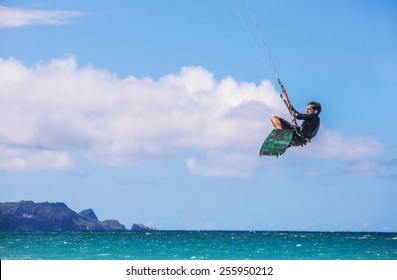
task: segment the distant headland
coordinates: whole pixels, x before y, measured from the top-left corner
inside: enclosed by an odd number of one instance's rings
[[[99,221],[94,211],[91,209],[84,210],[78,213],[67,207],[65,203],[59,202],[54,203],[46,202],[37,203],[32,201],[21,201],[19,202],[0,202],[0,230],[59,230],[72,231],[87,230],[96,231],[100,230],[123,231],[127,231],[126,227],[114,219],[110,220]],[[133,224],[131,231],[146,231],[157,230],[141,224]]]

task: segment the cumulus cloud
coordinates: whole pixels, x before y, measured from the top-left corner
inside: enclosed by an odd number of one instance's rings
[[[285,109],[273,85],[268,80],[257,84],[237,81],[229,76],[217,82],[211,73],[201,67],[184,67],[177,73],[172,73],[156,80],[131,76],[121,78],[108,71],[87,66],[79,67],[74,57],[66,57],[28,67],[16,59],[0,59],[0,117],[3,121],[0,127],[0,154],[2,158],[0,169],[13,170],[36,170],[52,168],[69,168],[73,166],[71,153],[78,153],[94,163],[110,165],[133,166],[149,160],[157,160],[180,153],[187,154],[186,165],[193,174],[208,176],[250,176],[259,163],[258,148],[272,128],[269,119],[274,114],[285,115]],[[380,151],[380,146],[375,140],[359,139],[352,141],[334,132],[322,128],[315,145],[309,147],[313,152],[297,151],[305,156],[315,155],[321,158],[361,158]],[[327,143],[329,134],[338,140]]]
[[[253,171],[253,167],[258,164],[256,157],[249,153],[222,151],[211,151],[201,155],[188,158],[186,161],[186,163],[190,171],[194,174],[204,176],[212,176],[235,177],[246,177],[252,175]]]
[[[179,226],[187,230],[213,230],[217,228],[216,223],[212,221],[203,222],[194,220],[183,220],[179,222]]]
[[[363,158],[381,155],[383,152],[383,147],[374,137],[370,136],[346,137],[341,132],[333,131],[322,125],[318,136],[310,143],[310,149],[300,149],[293,151],[297,154],[319,159],[328,159],[351,160],[355,160]]]
[[[23,26],[37,24],[64,24],[68,23],[71,18],[84,15],[80,12],[75,11],[53,10],[40,10],[20,8],[13,8],[0,5],[0,28],[10,28]]]
[[[0,59],[0,116],[7,124],[0,127],[0,141],[6,148],[8,144],[65,152],[72,151],[79,152],[89,159],[97,163],[117,165],[134,165],[143,160],[157,158],[173,154],[181,149],[191,149],[214,153],[227,147],[235,153],[237,149],[255,149],[263,136],[257,131],[263,131],[269,124],[263,120],[269,112],[280,110],[277,94],[271,84],[266,81],[259,86],[250,83],[238,82],[229,77],[217,82],[211,73],[200,67],[185,67],[179,73],[169,74],[156,81],[149,78],[140,79],[130,76],[122,79],[107,71],[90,67],[79,68],[73,56],[38,64],[30,68],[15,59]],[[194,168],[199,168],[197,159]]]
[[[28,148],[6,147],[0,145],[0,170],[15,171],[34,171],[44,169],[68,169],[73,167],[73,162],[69,155],[65,152],[61,152],[48,150],[43,150],[36,148]]]

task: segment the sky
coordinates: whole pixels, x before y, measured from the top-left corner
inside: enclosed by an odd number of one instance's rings
[[[397,101],[397,3],[391,0],[370,1],[258,0],[242,0],[98,1],[0,0],[0,181],[0,201],[62,202],[75,211],[92,208],[100,220],[117,219],[129,229],[134,222],[164,230],[238,230],[361,231],[397,232],[397,135],[394,112]],[[308,102],[315,100],[322,104],[321,127],[317,136],[307,146],[290,148],[282,157],[259,157],[259,148],[272,129],[270,118],[275,115],[291,120],[282,100],[275,73],[260,34],[268,47],[279,75],[295,108],[303,112]],[[259,30],[250,12],[250,6],[254,14]]]

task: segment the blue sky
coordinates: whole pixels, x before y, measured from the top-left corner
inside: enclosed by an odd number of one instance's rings
[[[92,207],[100,220],[115,218],[128,227],[135,223],[141,223],[161,229],[246,230],[397,231],[397,134],[394,123],[397,86],[397,4],[393,1],[292,1],[250,0],[251,5],[292,103],[302,111],[310,100],[318,100],[323,106],[321,131],[310,144],[302,148],[291,148],[280,158],[258,156],[258,150],[272,128],[270,121],[272,114],[289,118],[272,75],[266,68],[250,38],[249,32],[267,63],[269,63],[245,0],[192,1],[4,1],[0,3],[0,197],[1,201],[62,201],[77,212]]]

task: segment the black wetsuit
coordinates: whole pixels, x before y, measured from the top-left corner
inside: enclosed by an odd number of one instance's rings
[[[320,119],[318,115],[314,113],[304,114],[294,111],[295,118],[299,120],[304,120],[301,126],[296,127],[296,131],[294,130],[293,139],[292,137],[291,146],[298,146],[306,144],[310,140],[316,135],[319,129],[320,123]],[[294,129],[293,125],[284,119],[280,118],[282,125],[283,129]]]

